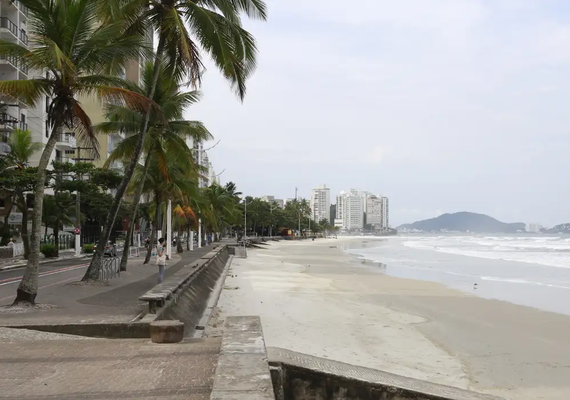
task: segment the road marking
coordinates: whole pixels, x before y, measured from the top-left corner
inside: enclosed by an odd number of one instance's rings
[[[82,264],[63,268],[55,270],[49,271],[39,274],[39,278],[50,275],[57,274],[78,269],[83,268],[89,265],[89,263],[84,263],[86,264]],[[0,280],[0,286],[8,285],[9,284],[18,283],[23,277],[24,276],[20,276],[18,277],[10,278],[2,280]]]

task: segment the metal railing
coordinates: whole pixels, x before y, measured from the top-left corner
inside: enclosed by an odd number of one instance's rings
[[[110,257],[108,258],[103,258],[101,261],[101,268],[99,272],[99,279],[106,281],[120,276],[120,257]]]
[[[26,45],[28,45],[28,36],[25,30],[21,29],[20,28],[19,36],[19,40]]]
[[[18,124],[18,119],[15,117],[6,113],[0,113],[0,124],[11,126],[12,128],[16,128]]]
[[[18,37],[18,28],[16,24],[8,18],[6,17],[0,17],[0,28],[3,28],[9,30],[17,39]]]
[[[21,1],[17,0],[15,2],[15,3],[17,7],[24,15],[29,16],[29,11],[28,7],[22,4]]]
[[[18,63],[17,57],[10,55],[6,55],[2,54],[4,55],[0,55],[0,60],[7,61],[15,67],[17,67]]]

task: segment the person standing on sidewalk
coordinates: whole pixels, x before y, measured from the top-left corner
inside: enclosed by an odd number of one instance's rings
[[[159,244],[157,248],[157,254],[158,276],[158,284],[162,283],[164,274],[164,272],[166,265],[166,250],[164,244],[165,240],[164,238],[160,238],[159,240]]]

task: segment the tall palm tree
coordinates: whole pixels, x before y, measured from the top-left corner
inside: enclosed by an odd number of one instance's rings
[[[264,0],[165,0],[159,1],[137,0],[122,0],[127,3],[130,13],[128,19],[136,27],[145,26],[147,32],[151,29],[158,33],[158,42],[154,62],[152,83],[148,97],[153,99],[159,77],[159,65],[165,62],[169,71],[176,77],[186,76],[194,87],[199,87],[204,69],[199,49],[203,49],[211,58],[222,74],[229,80],[231,85],[242,101],[245,95],[247,79],[255,69],[257,48],[253,36],[241,26],[241,15],[264,20],[268,17]],[[108,240],[122,199],[126,191],[142,151],[145,137],[152,116],[148,111],[138,132],[134,156],[125,170],[123,182],[118,189],[106,220],[106,226],[99,240],[98,249],[91,261],[89,269],[91,276],[95,276],[95,271],[99,270],[103,253],[103,244]]]
[[[19,0],[29,11],[28,25],[31,33],[29,48],[6,41],[0,41],[0,55],[16,57],[20,63],[39,73],[33,79],[0,81],[0,94],[14,98],[30,106],[34,106],[48,95],[47,120],[49,138],[40,157],[34,191],[30,256],[24,276],[19,285],[14,303],[34,303],[37,293],[38,271],[42,210],[47,166],[59,133],[64,129],[74,131],[80,142],[85,142],[97,150],[98,146],[89,117],[77,99],[83,95],[97,95],[105,100],[123,103],[139,109],[151,109],[148,99],[122,88],[123,81],[115,76],[127,61],[140,58],[146,49],[138,32],[125,34],[126,25],[124,21],[111,22],[100,24],[99,11],[103,3],[122,0]]]
[[[226,187],[223,187],[216,184],[213,184],[206,189],[206,195],[208,202],[209,213],[212,233],[220,233],[227,228],[236,222],[236,216],[239,214],[236,200],[232,192],[229,192]]]
[[[198,176],[195,169],[186,167],[180,160],[184,158],[193,156],[191,150],[184,144],[187,153],[167,153],[165,169],[161,164],[160,158],[155,156],[151,152],[151,157],[146,157],[149,164],[147,174],[144,173],[145,166],[139,166],[135,172],[133,179],[132,185],[136,187],[142,184],[142,193],[153,199],[153,205],[150,212],[153,217],[153,228],[151,232],[151,244],[152,244],[157,230],[162,226],[162,209],[168,199],[178,198],[184,196],[188,198],[198,197]],[[145,262],[149,261],[152,246],[149,246],[149,250]]]
[[[167,156],[177,158],[184,169],[196,168],[192,156],[188,157],[188,147],[184,139],[190,138],[195,141],[209,140],[213,138],[211,134],[201,122],[184,120],[184,111],[190,106],[199,101],[201,94],[196,91],[183,92],[180,85],[165,68],[161,67],[159,78],[154,95],[153,100],[158,109],[152,113],[149,128],[149,134],[145,136],[143,150],[146,156],[140,185],[132,190],[134,194],[132,205],[132,214],[121,261],[121,270],[125,271],[139,203],[142,195],[144,180],[150,166],[150,157],[157,157],[159,167],[164,171],[167,165],[166,160]],[[138,138],[136,134],[144,118],[143,113],[118,105],[108,105],[106,111],[106,121],[96,126],[95,131],[103,133],[123,132],[128,136],[119,143],[106,161],[106,165],[118,160],[128,162],[133,158]],[[143,71],[143,77],[141,85],[130,83],[129,90],[144,95],[150,94],[153,75],[153,63],[147,63]],[[86,272],[84,280],[97,279],[99,275],[96,265],[92,265]]]

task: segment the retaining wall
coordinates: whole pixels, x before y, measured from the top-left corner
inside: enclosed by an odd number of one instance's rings
[[[354,400],[503,400],[496,397],[460,389],[404,377],[384,372],[314,357],[278,348],[267,348],[273,384],[277,400],[329,400],[333,399]]]
[[[190,265],[195,266],[194,271],[189,274],[181,287],[164,306],[160,308],[156,315],[156,320],[179,320],[185,323],[185,336],[192,336],[193,333],[207,307],[209,298],[222,274],[230,257],[228,246],[223,246],[208,253]]]

